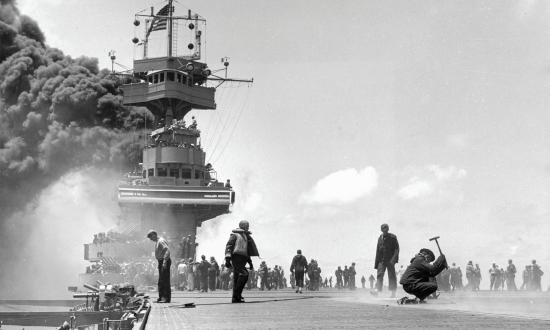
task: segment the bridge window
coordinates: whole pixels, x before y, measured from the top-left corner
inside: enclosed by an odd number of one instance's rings
[[[151,76],[146,77],[148,78],[148,82],[151,83],[153,83],[153,76],[149,75]]]
[[[158,167],[160,168],[157,168],[157,176],[162,177],[166,177],[167,175],[167,169],[162,167]]]
[[[163,72],[159,74],[159,82],[164,82],[164,72]]]
[[[155,84],[159,82],[158,79],[159,79],[159,75],[158,74],[154,74],[153,79],[153,83]]]
[[[170,81],[175,81],[175,79],[174,72],[167,72],[167,80]]]
[[[179,177],[179,169],[170,169],[170,177],[180,178]]]
[[[143,170],[142,175],[143,178],[146,178],[147,174],[146,170]]]
[[[179,73],[177,73],[177,82],[180,83],[182,82],[182,75]]]
[[[196,170],[195,173],[195,179],[203,179],[204,177],[204,173],[202,171]]]
[[[185,169],[182,169],[182,178],[185,179],[191,179],[191,169],[187,168],[183,168]]]
[[[151,168],[149,169],[148,170],[148,177],[150,177],[154,176],[154,170],[155,169]]]

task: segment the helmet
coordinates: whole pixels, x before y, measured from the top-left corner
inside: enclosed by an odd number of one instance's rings
[[[431,261],[435,260],[435,256],[433,252],[430,250],[426,248],[424,248],[419,251],[419,252],[424,255],[430,259],[429,261]]]
[[[244,230],[248,230],[249,228],[249,222],[246,220],[241,220],[239,223],[239,228]]]

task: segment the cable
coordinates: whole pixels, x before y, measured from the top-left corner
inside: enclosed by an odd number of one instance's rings
[[[223,155],[233,136],[244,111],[247,107],[248,103],[248,99],[250,94],[250,87],[247,92],[245,97],[244,102],[238,114],[237,119],[234,124],[226,141],[226,142],[219,155],[214,162],[215,163],[222,159]]]

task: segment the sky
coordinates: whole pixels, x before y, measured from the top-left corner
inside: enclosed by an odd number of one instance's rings
[[[231,214],[204,223],[199,232],[199,253],[221,257],[230,231],[243,218],[248,219],[262,258],[270,264],[281,264],[286,270],[296,249],[301,248],[306,257],[318,259],[325,277],[341,266],[356,262],[359,275],[374,274],[373,261],[380,225],[387,222],[401,245],[400,264],[404,265],[422,247],[437,248],[428,238],[438,235],[444,254],[464,269],[468,260],[478,262],[486,275],[492,261],[504,267],[508,259],[513,259],[519,270],[536,258],[544,271],[549,270],[550,160],[550,3],[543,1],[264,1],[211,1],[179,1],[207,19],[205,59],[212,69],[221,68],[220,57],[230,56],[229,76],[255,79],[253,84],[227,84],[217,90],[217,111],[193,111],[203,132],[203,145],[221,181],[230,178],[238,197]],[[133,14],[150,6],[160,9],[161,3],[143,0],[94,1],[58,0],[18,0],[20,12],[36,19],[46,37],[46,43],[74,56],[98,57],[101,67],[111,67],[108,52],[115,49],[118,63],[131,68],[133,58],[141,54],[130,41],[135,35]],[[85,182],[72,176],[57,184]],[[97,187],[85,193],[97,194]],[[543,276],[543,286],[550,284]]]

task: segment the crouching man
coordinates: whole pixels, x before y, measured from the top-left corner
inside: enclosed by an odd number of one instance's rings
[[[403,286],[404,291],[417,297],[420,303],[426,302],[423,300],[436,291],[438,287],[434,277],[446,268],[447,264],[445,256],[442,253],[435,261],[435,255],[431,250],[424,248],[411,260],[411,264],[407,268],[401,278],[400,282]],[[401,303],[408,303],[406,296],[405,298],[401,299]]]
[[[248,280],[248,271],[245,266],[248,263],[253,270],[253,266],[251,258],[253,256],[259,256],[258,250],[249,230],[249,222],[243,219],[239,224],[239,228],[233,230],[227,243],[225,253],[225,266],[228,268],[233,268],[233,290],[232,303],[243,303],[242,291]]]

